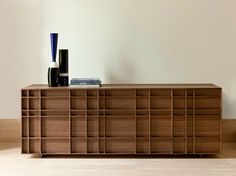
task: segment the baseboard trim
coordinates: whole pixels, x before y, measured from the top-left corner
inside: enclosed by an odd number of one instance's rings
[[[18,143],[20,142],[21,128],[21,123],[20,119],[0,119],[0,143]]]
[[[20,142],[21,128],[20,123],[21,123],[20,119],[0,119],[0,143],[18,143]],[[223,142],[227,142],[229,143],[234,142],[232,143],[236,142],[236,119],[223,119],[223,124],[222,122],[223,130]]]
[[[235,143],[236,141],[236,119],[223,119],[222,125],[223,127],[223,142]]]

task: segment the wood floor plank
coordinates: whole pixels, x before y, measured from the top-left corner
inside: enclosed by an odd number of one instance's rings
[[[190,157],[182,156],[171,156],[166,158],[162,156],[160,156],[149,158],[118,158],[84,157],[62,158],[58,157],[48,158],[40,158],[36,155],[24,155],[20,154],[20,143],[0,143],[0,176],[30,176],[34,175],[39,176],[75,176],[79,175],[82,176],[121,176],[154,176],[158,175],[167,176],[200,176],[214,176],[236,176],[236,143],[224,143],[224,154],[221,156]]]

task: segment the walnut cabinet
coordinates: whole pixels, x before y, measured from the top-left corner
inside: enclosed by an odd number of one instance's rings
[[[221,113],[222,109],[221,98],[221,88],[212,84],[106,84],[98,88],[76,88],[68,87],[50,88],[45,85],[33,85],[26,87],[21,90],[21,119],[22,133],[21,137],[22,147],[22,153],[48,155],[144,155],[167,154],[218,154],[222,153],[222,120]]]

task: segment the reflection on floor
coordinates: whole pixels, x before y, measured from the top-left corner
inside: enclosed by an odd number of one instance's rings
[[[226,176],[229,175],[236,176],[236,143],[230,143],[224,144],[224,154],[221,156],[210,156],[196,157],[190,156],[186,157],[182,156],[174,156],[176,157],[168,156],[167,158],[160,156],[149,158],[120,157],[112,158],[91,157],[87,158],[86,157],[60,158],[56,157],[50,158],[40,158],[36,155],[24,155],[20,154],[20,144],[6,144],[0,143],[0,176],[20,176],[45,175],[43,176],[51,175],[64,176],[77,175],[81,176],[98,175],[106,176],[126,175],[133,176],[131,175],[139,176],[143,175],[148,176],[155,175],[182,175],[200,176],[209,175],[215,176],[222,175]]]

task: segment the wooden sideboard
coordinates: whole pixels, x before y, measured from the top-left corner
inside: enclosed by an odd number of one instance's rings
[[[80,88],[66,87],[50,88],[46,85],[33,85],[26,87],[21,90],[22,111],[22,139],[22,153],[37,153],[42,155],[145,155],[168,154],[222,154],[222,101],[221,88],[212,84],[105,84],[98,88]]]

